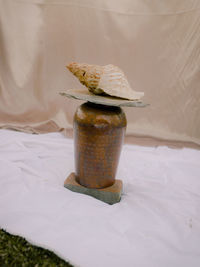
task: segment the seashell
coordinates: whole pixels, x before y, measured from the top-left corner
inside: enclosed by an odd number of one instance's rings
[[[107,95],[121,98],[131,100],[137,100],[141,98],[144,94],[143,92],[139,92],[132,90],[122,70],[116,66],[110,64],[105,66],[92,65],[81,63],[77,63],[73,62],[66,67],[78,78],[81,83],[87,87],[89,91],[95,94],[100,95]]]

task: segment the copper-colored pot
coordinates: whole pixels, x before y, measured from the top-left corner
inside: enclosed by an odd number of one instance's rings
[[[104,188],[112,185],[115,181],[115,177],[124,136],[126,127],[126,118],[125,114],[121,108],[94,104],[88,102],[81,105],[77,110],[74,117],[74,131],[75,153],[75,174],[77,182],[82,185],[89,188]]]

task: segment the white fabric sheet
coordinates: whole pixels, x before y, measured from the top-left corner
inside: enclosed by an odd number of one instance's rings
[[[133,90],[144,92],[143,102],[151,104],[146,109],[125,108],[128,121],[127,134],[134,136],[141,136],[164,140],[191,142],[200,146],[200,0],[0,0],[0,127],[9,128],[40,133],[63,130],[63,128],[72,129],[74,113],[80,102],[64,98],[58,93],[70,89],[83,88],[79,81],[64,67],[71,62],[76,62],[101,65],[113,64],[123,70]]]
[[[200,267],[200,151],[189,149],[176,150],[165,147],[154,148],[124,145],[116,178],[122,179],[124,184],[124,192],[120,203],[113,205],[109,205],[88,196],[71,192],[63,187],[63,183],[68,174],[74,170],[72,140],[66,138],[58,133],[53,133],[41,135],[34,135],[4,130],[0,130],[0,226],[12,233],[22,235],[33,243],[51,249],[59,255],[77,266],[86,267],[134,267],[175,267],[179,266],[192,267]]]

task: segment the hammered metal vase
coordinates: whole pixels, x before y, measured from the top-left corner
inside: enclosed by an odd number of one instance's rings
[[[88,188],[94,188],[99,189],[108,187],[114,184],[119,159],[124,137],[127,122],[125,114],[121,108],[117,107],[94,104],[94,103],[87,102],[78,107],[74,117],[74,135],[75,157],[75,176],[78,183]]]

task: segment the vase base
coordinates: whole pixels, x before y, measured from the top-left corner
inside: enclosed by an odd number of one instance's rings
[[[108,204],[114,204],[120,201],[122,192],[123,185],[121,180],[115,180],[115,183],[111,186],[102,189],[98,189],[88,188],[81,185],[75,180],[75,173],[71,173],[67,178],[64,183],[64,187],[74,192],[85,194],[91,196]]]

